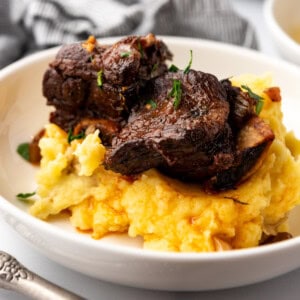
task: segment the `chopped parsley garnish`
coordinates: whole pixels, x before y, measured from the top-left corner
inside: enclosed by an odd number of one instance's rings
[[[176,110],[179,106],[181,101],[182,92],[181,85],[181,81],[176,79],[173,80],[173,85],[171,90],[168,95],[168,96],[174,98],[174,100],[173,105]]]
[[[120,55],[121,58],[125,58],[130,56],[131,52],[129,51],[125,52],[121,52]]]
[[[34,192],[30,193],[20,193],[16,195],[17,198],[26,199],[35,195],[36,193],[37,192]]]
[[[184,71],[184,74],[187,74],[189,71],[191,67],[193,59],[193,52],[194,51],[190,50],[190,59],[188,64]]]
[[[24,143],[20,144],[17,148],[17,153],[21,156],[26,160],[29,161],[30,159],[30,144],[28,143]]]
[[[81,139],[85,137],[85,133],[83,131],[76,135],[73,135],[71,128],[68,132],[68,136],[67,137],[68,143],[70,143],[74,140],[79,139]]]
[[[153,73],[157,70],[158,66],[158,63],[155,63],[152,68],[151,73]]]
[[[176,65],[172,64],[169,68],[168,70],[171,72],[175,72],[174,73],[178,71],[179,69]]]
[[[256,108],[255,108],[257,116],[258,115],[259,115],[262,109],[264,104],[263,97],[260,96],[254,93],[249,87],[245,85],[241,85],[241,88],[247,91],[250,97],[255,100],[256,104]]]
[[[144,50],[141,44],[140,40],[138,40],[137,46],[140,53],[141,54],[141,58],[145,57],[144,56]]]
[[[16,195],[17,198],[23,202],[27,203],[31,203],[33,200],[29,198],[35,195],[36,193],[37,192],[33,192],[31,193],[20,193]]]
[[[157,108],[157,104],[154,100],[150,99],[146,102],[146,106],[149,107],[151,107],[153,109]]]
[[[263,100],[261,100],[257,102],[256,107],[256,114],[259,115],[262,110],[264,104]]]
[[[243,205],[248,205],[248,203],[240,201],[238,198],[229,196],[224,196],[225,199],[229,199],[234,201],[236,203]]]
[[[98,87],[102,87],[103,83],[103,77],[102,79],[103,75],[103,70],[100,70],[97,74],[97,83]]]

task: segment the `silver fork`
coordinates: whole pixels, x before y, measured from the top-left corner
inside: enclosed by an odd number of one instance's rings
[[[40,300],[81,300],[85,298],[83,298],[52,283],[44,279],[38,275],[29,270],[21,264],[12,256],[6,252],[0,251],[0,287],[9,290],[13,290],[24,295],[28,296],[33,299]]]

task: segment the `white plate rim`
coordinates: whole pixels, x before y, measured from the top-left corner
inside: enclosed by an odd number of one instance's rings
[[[59,238],[67,240],[76,244],[85,244],[85,246],[101,250],[109,251],[113,255],[124,254],[131,257],[139,257],[147,260],[166,261],[179,263],[209,261],[217,261],[229,259],[232,260],[238,260],[252,257],[263,256],[272,251],[272,253],[283,253],[292,246],[296,246],[300,248],[300,237],[294,237],[293,239],[270,245],[266,245],[258,247],[252,248],[212,253],[183,253],[161,252],[150,250],[130,247],[121,245],[119,246],[102,243],[97,240],[80,238],[80,234],[74,233],[70,233],[66,234],[63,230],[59,231],[55,227],[48,223],[35,218],[17,207],[0,195],[0,209],[4,215],[13,215],[16,219],[20,220],[26,224],[37,227],[42,231],[53,236],[58,236]],[[300,69],[296,66],[290,63],[277,59],[269,57],[256,51],[222,43],[192,38],[174,37],[167,37],[163,36],[161,37],[168,45],[168,41],[172,41],[173,44],[181,44],[184,42],[191,43],[195,43],[201,46],[208,47],[215,49],[221,49],[222,52],[236,53],[236,55],[254,58],[259,61],[266,62],[270,64],[279,64],[283,69],[300,76]],[[29,56],[14,63],[0,71],[0,82],[5,77],[14,72],[21,67],[31,63],[32,60],[41,60],[57,52],[58,46]],[[102,39],[106,42],[115,40],[116,38]]]

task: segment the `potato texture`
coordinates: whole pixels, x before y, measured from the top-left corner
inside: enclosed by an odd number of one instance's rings
[[[93,238],[97,239],[114,232],[127,234],[131,237],[141,236],[144,241],[144,248],[162,251],[191,252],[205,252],[258,246],[263,234],[275,234],[282,230],[286,230],[285,223],[289,211],[300,203],[300,168],[298,156],[300,152],[300,144],[293,134],[287,132],[282,122],[281,102],[273,102],[264,91],[273,85],[271,75],[255,76],[250,74],[231,78],[232,83],[237,86],[246,85],[254,92],[264,98],[264,105],[260,115],[271,127],[275,134],[275,139],[268,150],[261,165],[251,177],[238,185],[237,189],[211,194],[205,192],[200,185],[184,183],[161,174],[153,169],[144,172],[134,180],[104,169],[102,165],[106,149],[101,143],[97,131],[80,140],[67,141],[67,134],[56,125],[50,124],[46,126],[46,135],[39,141],[42,155],[41,167],[37,175],[38,191],[39,198],[29,210],[34,216],[46,220],[49,216],[59,214],[67,209],[70,213],[70,220],[73,226],[82,231],[90,231]]]

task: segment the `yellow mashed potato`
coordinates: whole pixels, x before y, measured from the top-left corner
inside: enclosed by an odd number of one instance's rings
[[[204,192],[200,186],[183,183],[167,177],[152,169],[143,173],[137,180],[130,182],[118,174],[104,169],[102,165],[105,149],[100,140],[97,131],[81,140],[74,140],[69,145],[66,133],[54,124],[46,125],[46,134],[40,141],[42,158],[41,167],[37,175],[38,191],[39,198],[30,209],[31,213],[38,218],[46,219],[51,215],[56,215],[65,210],[70,210],[70,220],[73,226],[82,231],[90,231],[93,238],[98,239],[110,233],[119,232],[126,233],[131,237],[141,236],[144,241],[144,248],[165,251],[213,251],[229,248],[236,249],[257,246],[263,233],[273,234],[286,229],[284,223],[288,212],[300,202],[300,167],[298,157],[300,150],[299,142],[292,133],[287,133],[282,123],[281,102],[272,102],[263,91],[272,85],[272,78],[268,75],[257,77],[249,74],[231,79],[235,86],[246,85],[264,98],[264,106],[260,116],[269,123],[276,137],[268,151],[263,164],[248,180],[238,186],[237,190],[231,190],[212,195]]]

